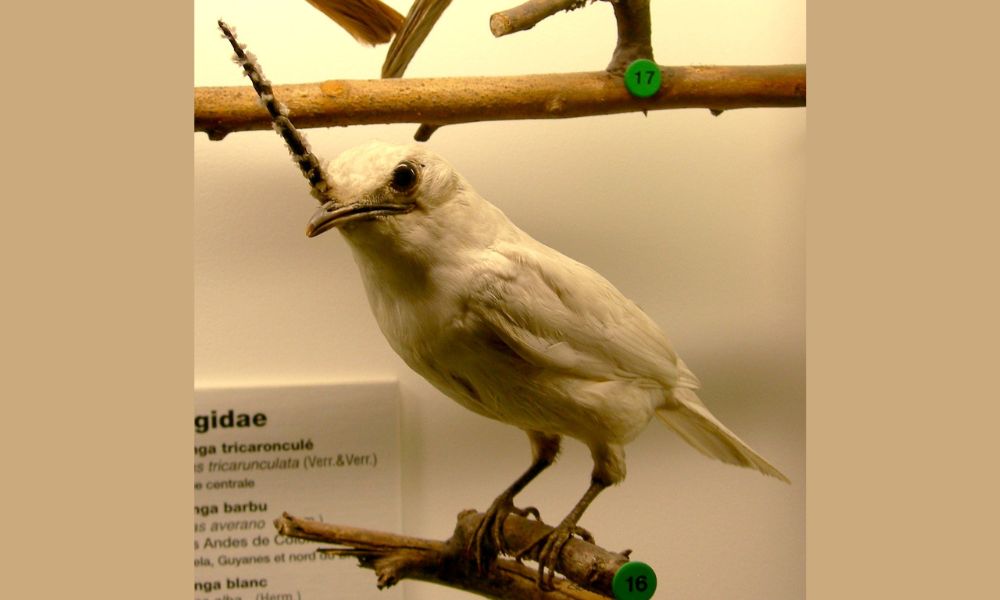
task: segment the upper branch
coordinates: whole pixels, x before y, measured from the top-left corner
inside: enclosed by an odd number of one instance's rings
[[[567,11],[582,7],[587,0],[529,0],[523,4],[508,10],[498,12],[490,17],[490,28],[493,35],[499,37],[513,33],[530,29],[542,20],[561,11]]]
[[[651,31],[650,0],[611,0],[617,25],[617,42],[612,59],[606,70],[612,73],[623,73],[632,61],[642,58],[653,60],[653,52],[651,42]]]
[[[612,59],[607,68],[610,73],[622,74],[633,60],[643,58],[652,60],[650,0],[605,0],[612,5],[617,27],[617,40]],[[542,20],[561,11],[567,11],[579,8],[586,4],[586,0],[530,0],[518,6],[492,15],[489,28],[495,37],[529,29]]]
[[[393,123],[425,123],[436,125],[502,120],[564,118],[678,108],[706,108],[715,111],[754,107],[797,107],[806,105],[806,65],[780,65],[776,66],[731,66],[663,67],[663,88],[649,99],[636,99],[627,92],[620,77],[604,72],[495,77],[329,81],[321,83],[274,86],[274,94],[288,106],[290,119],[300,128]],[[212,139],[220,139],[231,131],[271,129],[271,121],[250,86],[195,88],[195,131],[206,131]]]

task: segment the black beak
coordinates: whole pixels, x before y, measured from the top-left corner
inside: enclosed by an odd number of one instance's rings
[[[332,200],[325,203],[317,209],[311,217],[306,228],[306,236],[312,237],[349,222],[371,219],[383,215],[399,214],[408,212],[414,208],[413,204],[405,205],[378,203],[357,203],[344,205]]]

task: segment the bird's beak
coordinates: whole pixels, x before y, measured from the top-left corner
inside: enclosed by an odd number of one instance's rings
[[[313,237],[331,229],[353,221],[370,219],[382,215],[399,214],[407,212],[413,209],[414,205],[401,205],[397,204],[364,202],[349,204],[341,204],[333,199],[323,204],[313,213],[306,227],[306,233],[307,237]]]

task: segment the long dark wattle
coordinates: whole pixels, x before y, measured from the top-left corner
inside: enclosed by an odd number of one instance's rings
[[[263,105],[270,115],[276,132],[283,138],[294,160],[310,184],[312,196],[322,204],[333,199],[330,195],[330,187],[323,169],[318,159],[312,152],[305,138],[293,125],[287,116],[289,112],[286,106],[275,98],[270,82],[265,78],[255,56],[246,50],[246,46],[237,42],[235,34],[227,24],[219,20],[218,25],[224,35],[229,41],[235,52],[234,61],[243,67],[245,73],[249,78]]]

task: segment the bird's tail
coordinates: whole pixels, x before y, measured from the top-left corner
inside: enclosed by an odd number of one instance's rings
[[[672,393],[677,402],[671,406],[658,408],[655,412],[659,418],[692,446],[703,454],[730,464],[754,469],[788,483],[789,479],[771,464],[758,454],[713,416],[697,396],[694,391],[686,388],[675,388]]]
[[[397,78],[401,77],[418,49],[421,45],[444,11],[450,4],[451,0],[415,0],[400,27],[388,50],[381,72],[382,78]]]
[[[379,0],[306,0],[343,28],[360,43],[368,45],[374,45],[387,42],[399,29],[403,21],[403,16],[389,6]]]

